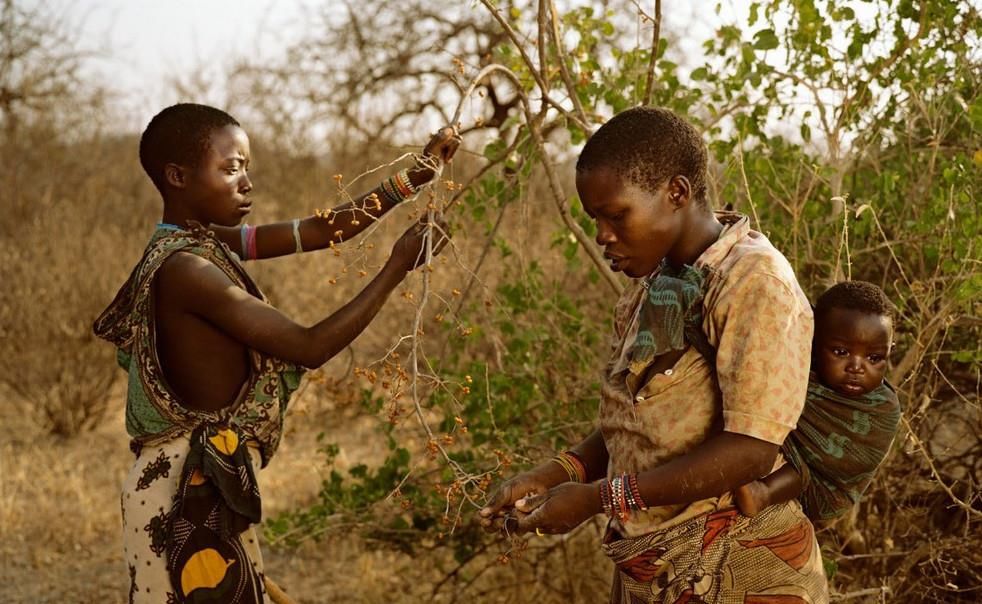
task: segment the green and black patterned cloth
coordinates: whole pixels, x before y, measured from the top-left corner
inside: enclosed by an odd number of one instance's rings
[[[846,513],[860,498],[870,483],[876,469],[886,456],[897,432],[901,413],[899,401],[893,388],[885,381],[878,387],[865,395],[853,398],[842,396],[819,382],[813,372],[809,380],[806,403],[796,428],[789,436],[782,447],[785,456],[801,476],[804,486],[800,500],[807,515],[815,520],[829,520]]]
[[[705,338],[699,339],[702,334],[702,312],[706,278],[704,270],[688,265],[676,269],[664,261],[657,273],[650,281],[638,312],[637,333],[628,352],[628,370],[637,375],[651,364],[652,359],[673,350],[683,350],[690,342],[704,354],[708,354],[699,346]]]

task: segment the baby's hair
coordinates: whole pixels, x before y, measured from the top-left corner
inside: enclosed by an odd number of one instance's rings
[[[677,175],[685,176],[692,186],[692,198],[707,208],[709,203],[706,194],[707,166],[707,150],[701,135],[689,122],[667,109],[656,107],[638,107],[621,112],[609,120],[590,137],[579,156],[575,170],[579,174],[601,167],[613,169],[620,178],[653,193],[670,178]]]
[[[817,321],[826,315],[830,310],[834,308],[855,310],[870,314],[885,316],[894,319],[894,307],[882,289],[875,284],[863,281],[845,281],[837,284],[828,289],[818,298],[815,308],[815,317]]]
[[[179,103],[166,108],[153,117],[141,136],[139,151],[140,163],[157,188],[163,193],[165,182],[164,167],[170,162],[195,168],[208,148],[210,133],[227,126],[240,126],[239,122],[226,112],[209,106],[190,103]]]

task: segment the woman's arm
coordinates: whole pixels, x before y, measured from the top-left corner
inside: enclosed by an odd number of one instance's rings
[[[601,430],[597,429],[580,443],[571,449],[582,461],[585,467],[587,483],[606,477],[609,456]]]
[[[767,474],[772,469],[779,446],[750,436],[727,432],[722,432],[711,437],[687,453],[665,464],[638,474],[638,485],[643,499],[648,506],[658,506],[688,503],[720,495]]]
[[[389,198],[379,186],[361,197],[333,208],[323,216],[312,216],[300,219],[298,227],[302,251],[320,250],[352,239],[398,204]],[[293,254],[297,251],[292,221],[257,226],[255,234],[255,259],[264,259]],[[450,162],[461,141],[451,128],[443,128],[432,138],[423,150],[423,154],[441,162]],[[216,237],[244,258],[242,247],[242,227],[226,227],[212,224],[209,229],[213,231]],[[429,182],[435,175],[433,169],[424,165],[418,165],[406,172],[413,187],[419,187]]]
[[[158,272],[159,288],[182,293],[180,310],[205,320],[248,347],[283,360],[314,368],[323,364],[351,343],[367,326],[379,311],[391,293],[408,273],[423,264],[427,242],[427,225],[422,220],[413,226],[394,244],[392,254],[381,270],[353,300],[312,326],[306,327],[296,323],[268,304],[251,295],[231,281],[221,269],[202,257],[182,252],[171,255]],[[447,226],[440,219],[431,233],[435,240],[430,244],[435,255],[447,244]]]
[[[649,507],[688,503],[716,496],[762,476],[769,471],[778,451],[778,446],[749,436],[727,432],[723,432],[712,437],[685,454],[661,466],[638,474],[638,487],[645,502]],[[516,509],[527,514],[518,514],[516,528],[520,531],[533,531],[537,529],[550,534],[568,532],[594,515],[603,513],[599,482],[589,484],[565,483],[554,487],[546,493],[515,500]]]

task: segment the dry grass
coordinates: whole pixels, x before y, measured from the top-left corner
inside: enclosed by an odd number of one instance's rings
[[[127,470],[126,436],[122,429],[122,414],[81,438],[65,439],[51,436],[11,411],[13,407],[8,399],[3,401],[2,432],[0,436],[0,581],[0,601],[9,602],[114,602],[123,600],[125,574],[120,572],[122,565],[118,489]]]
[[[122,394],[117,391],[112,398],[113,412],[98,429],[72,439],[53,438],[30,422],[21,422],[4,400],[0,437],[0,602],[55,602],[104,603],[125,602],[127,585],[121,551],[119,488],[132,458],[127,449],[128,439],[122,427]],[[402,571],[413,565],[412,559],[389,552],[373,551],[357,541],[339,539],[305,545],[297,551],[267,551],[268,572],[301,602],[339,601],[343,595],[359,594],[355,601],[386,602],[385,594],[401,584]],[[267,513],[276,514],[313,495],[319,482],[316,431],[319,426],[294,419],[292,428],[272,466],[260,474]],[[361,460],[371,456],[371,448],[358,439],[357,421],[343,424],[336,422],[332,434],[349,457]]]

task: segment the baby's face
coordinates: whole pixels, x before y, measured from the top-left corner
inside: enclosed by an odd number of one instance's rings
[[[847,397],[861,396],[873,390],[881,384],[887,364],[887,357],[891,346],[893,326],[890,317],[851,309],[831,308],[816,326],[816,339],[814,353],[814,361],[819,379],[826,386]]]

